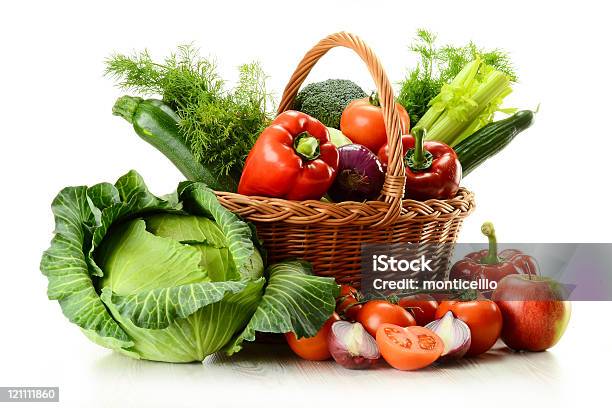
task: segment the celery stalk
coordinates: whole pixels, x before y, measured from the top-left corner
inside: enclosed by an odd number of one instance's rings
[[[428,139],[438,140],[450,145],[453,145],[456,139],[460,136],[464,129],[468,127],[486,107],[492,100],[505,91],[509,83],[507,77],[503,74],[496,71],[483,83],[471,98],[477,105],[466,105],[465,116],[463,120],[455,115],[452,110],[446,111],[430,130],[428,135]]]
[[[483,111],[467,126],[457,138],[453,141],[451,146],[455,146],[463,140],[481,128],[493,121],[495,112],[500,111],[509,114],[516,112],[516,108],[499,109],[504,98],[512,92],[512,88],[508,87],[503,92],[487,105]]]
[[[487,66],[480,64],[479,74],[472,78],[471,83],[464,83],[464,87],[446,89],[451,95],[443,96],[445,89],[435,99],[439,97],[446,103],[444,109],[433,123],[428,123],[427,140],[436,140],[451,145],[455,144],[458,138],[464,136],[463,132],[488,108],[493,101],[501,103],[501,99],[508,94],[510,80],[506,75]],[[432,108],[437,104],[433,102]],[[475,123],[474,127],[479,126]],[[420,121],[418,125],[422,125]]]
[[[418,122],[416,126],[418,126],[427,130],[431,129],[436,122],[440,117],[448,105],[452,103],[452,99],[456,90],[461,89],[467,89],[473,86],[481,64],[480,58],[477,58],[464,66],[450,84],[443,86],[443,90],[429,102],[430,107]]]

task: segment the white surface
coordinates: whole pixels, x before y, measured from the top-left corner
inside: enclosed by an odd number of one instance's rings
[[[324,1],[219,3],[145,2],[6,2],[0,15],[2,144],[0,213],[2,217],[0,289],[0,385],[60,385],[62,406],[275,406],[282,401],[292,406],[314,406],[321,403],[360,404],[365,401],[388,400],[407,405],[446,401],[459,405],[570,405],[607,397],[607,370],[611,362],[612,330],[607,322],[612,304],[577,303],[566,337],[551,352],[529,355],[493,354],[458,366],[407,374],[388,369],[371,372],[349,372],[330,364],[301,363],[284,352],[271,359],[261,350],[247,351],[232,360],[209,360],[205,366],[157,364],[127,360],[89,343],[62,315],[57,303],[45,300],[46,281],[37,270],[41,251],[47,247],[53,226],[49,203],[62,186],[112,181],[132,167],[139,170],[156,194],[171,191],[180,179],[178,172],[150,147],[137,138],[123,120],[110,116],[110,109],[119,92],[102,75],[104,58],[114,51],[126,52],[147,47],[157,56],[165,56],[176,44],[196,41],[205,54],[217,55],[223,76],[234,79],[236,65],[256,58],[262,61],[278,96],[300,56],[322,36],[342,29],[360,34],[376,51],[393,80],[399,80],[415,60],[406,48],[418,26],[436,30],[443,41],[462,43],[473,38],[479,45],[510,50],[522,81],[508,100],[512,105],[528,109],[542,103],[535,126],[464,182],[477,193],[478,210],[464,223],[462,241],[480,240],[479,226],[484,219],[493,219],[502,241],[609,242],[612,220],[599,215],[608,209],[611,141],[609,122],[610,58],[608,40],[612,34],[604,2],[471,2],[466,0],[449,2]],[[313,72],[313,79],[348,76],[367,88],[371,87],[365,68],[349,51],[332,51]]]
[[[204,364],[168,364],[132,360],[90,344],[75,328],[63,324],[55,307],[37,314],[50,317],[48,324],[27,322],[41,328],[42,338],[29,329],[32,337],[14,334],[4,359],[7,363],[0,372],[0,384],[56,385],[60,387],[61,406],[82,407],[235,407],[239,406],[274,407],[283,405],[294,407],[319,407],[334,403],[359,406],[382,401],[409,405],[429,403],[439,406],[447,402],[451,406],[571,406],[591,402],[601,405],[608,399],[609,377],[606,372],[612,359],[612,353],[609,348],[612,331],[605,325],[594,326],[594,318],[610,308],[609,304],[582,302],[574,304],[574,313],[566,335],[556,347],[544,353],[512,353],[502,348],[473,359],[465,359],[456,365],[433,367],[415,372],[400,372],[382,364],[378,370],[356,371],[346,370],[332,362],[309,362],[297,359],[284,345],[253,345],[230,359],[221,355],[209,357]],[[36,305],[42,308],[46,304],[36,300]]]

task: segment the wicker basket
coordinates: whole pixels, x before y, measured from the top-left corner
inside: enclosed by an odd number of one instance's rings
[[[429,200],[422,202],[403,198],[405,180],[399,120],[395,107],[394,96],[391,85],[378,59],[369,47],[358,37],[352,34],[341,32],[325,37],[305,55],[297,67],[284,91],[278,113],[290,109],[297,92],[316,62],[332,48],[340,46],[352,49],[366,64],[377,88],[384,117],[390,148],[387,174],[381,193],[380,201],[331,203],[316,200],[296,201],[223,192],[216,193],[221,204],[235,213],[254,223],[268,253],[268,260],[273,262],[289,258],[301,258],[311,262],[317,275],[335,277],[338,283],[360,284],[361,247],[363,243],[454,243],[464,218],[474,209],[474,196],[468,190],[461,188],[455,198],[447,200]]]

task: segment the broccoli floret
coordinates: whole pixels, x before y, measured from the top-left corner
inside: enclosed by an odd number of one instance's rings
[[[339,129],[340,125],[340,119],[343,111],[350,102],[367,96],[363,89],[350,80],[340,79],[330,79],[325,81],[308,84],[297,94],[294,105],[294,109],[298,110],[314,117],[327,126]]]

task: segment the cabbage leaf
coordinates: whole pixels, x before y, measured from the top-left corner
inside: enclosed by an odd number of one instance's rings
[[[273,265],[268,268],[268,284],[261,302],[253,317],[243,332],[228,346],[227,351],[230,355],[240,350],[242,341],[255,341],[255,332],[280,333],[294,332],[298,338],[314,336],[321,326],[321,322],[325,322],[335,310],[335,299],[339,294],[339,288],[335,283],[333,278],[323,278],[312,275],[312,269],[309,263],[297,260],[284,262]],[[332,292],[330,297],[330,288]]]

